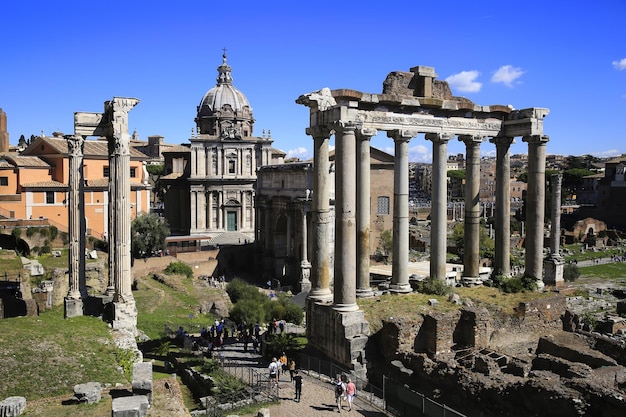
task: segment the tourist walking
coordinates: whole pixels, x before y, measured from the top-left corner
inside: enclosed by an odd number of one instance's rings
[[[346,384],[340,379],[339,378],[336,382],[335,387],[335,398],[337,406],[337,410],[340,414],[342,407],[342,402],[344,398],[346,390]]]
[[[302,385],[302,376],[300,375],[299,374],[298,370],[295,370],[294,373],[292,380],[294,382],[295,390],[295,401],[300,402],[301,397]]]
[[[292,359],[290,359],[288,363],[288,367],[290,375],[290,380],[293,381],[294,379],[294,375],[296,371],[296,365],[294,360]]]
[[[280,367],[279,370],[279,380],[280,378],[280,373],[284,373],[283,374],[287,371],[287,366],[288,362],[287,357],[285,352],[284,351],[280,357],[279,362]]]
[[[268,367],[269,373],[269,384],[271,388],[275,383],[277,386],[278,382],[278,371],[279,365],[277,359],[278,358],[273,357],[272,361]]]
[[[352,409],[352,405],[354,398],[356,394],[356,387],[352,379],[348,379],[348,383],[346,385],[346,391],[347,399],[349,407],[349,411],[353,410]]]

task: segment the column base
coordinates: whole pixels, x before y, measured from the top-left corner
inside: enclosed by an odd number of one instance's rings
[[[371,288],[364,288],[362,289],[360,288],[356,290],[356,294],[357,298],[366,298],[373,297],[374,295],[374,293]]]
[[[403,294],[410,293],[413,291],[411,286],[407,282],[406,284],[402,283],[404,284],[391,284],[389,288],[390,292],[396,294]]]
[[[69,318],[76,317],[84,315],[83,310],[83,301],[80,299],[66,297],[64,300],[64,318]]]
[[[355,303],[351,304],[334,304],[332,305],[332,309],[339,312],[350,312],[357,311],[359,310],[359,306]]]
[[[317,288],[319,289],[315,289],[310,292],[308,298],[319,302],[331,302],[333,298],[333,294],[331,293],[329,289],[321,289]]]
[[[462,276],[461,279],[461,284],[466,287],[471,287],[478,286],[483,284],[483,280],[479,277],[466,276]]]
[[[565,283],[563,276],[564,266],[564,262],[563,258],[559,255],[553,255],[544,261],[544,276],[543,283],[547,285],[558,287],[563,287]]]

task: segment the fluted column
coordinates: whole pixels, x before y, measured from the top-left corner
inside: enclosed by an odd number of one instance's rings
[[[480,201],[479,197],[480,187],[480,145],[485,138],[481,136],[463,135],[458,139],[466,144],[466,170],[464,228],[464,265],[463,278],[469,281],[476,281],[479,279],[480,249]]]
[[[307,221],[307,216],[305,204],[303,201],[301,209],[301,220],[302,218],[301,226],[302,230],[301,237],[301,258],[300,267],[301,271],[300,288],[301,291],[310,291],[311,287],[310,275],[311,271],[311,264],[308,259],[308,244]]]
[[[66,298],[77,300],[87,296],[86,292],[85,273],[85,248],[84,244],[85,240],[83,226],[85,217],[84,208],[84,192],[83,188],[84,180],[83,162],[84,154],[84,138],[81,136],[66,136],[68,146],[69,166],[69,189],[67,205],[68,206],[69,256],[69,290]]]
[[[503,137],[494,137],[490,141],[496,145],[496,179],[495,246],[494,274],[506,277],[511,276],[510,257],[510,203],[511,199],[510,184],[510,145],[515,142],[513,137]]]
[[[436,278],[443,280],[446,278],[446,261],[447,207],[447,178],[446,174],[447,148],[448,141],[452,138],[452,135],[444,133],[427,133],[424,138],[433,142],[432,190],[431,217],[431,243],[430,276]]]
[[[371,138],[377,134],[376,129],[361,129],[358,133],[357,137],[358,141],[358,157],[356,178],[357,194],[356,223],[357,221],[357,286],[356,293],[357,297],[369,297],[373,296],[373,292],[370,286],[370,222],[371,200],[370,146]]]
[[[311,285],[312,289],[309,295],[310,298],[322,301],[328,301],[332,299],[332,294],[330,290],[329,239],[328,225],[330,220],[329,185],[328,181],[329,175],[329,139],[332,132],[328,127],[319,126],[314,128],[307,128],[307,134],[312,136],[314,141],[313,186],[312,213],[313,231],[313,238],[311,278]]]
[[[335,257],[334,274],[334,309],[341,311],[355,311],[359,309],[356,303],[356,138],[355,134],[356,126],[350,122],[338,122],[335,145],[335,158],[336,162],[335,181],[336,202],[335,233],[336,231],[335,253],[340,255]]]
[[[112,196],[112,213],[111,217],[115,235],[109,246],[110,260],[113,265],[115,285],[115,292],[114,301],[119,302],[134,301],[132,293],[131,254],[131,243],[130,228],[131,224],[130,179],[130,137],[128,133],[127,114],[139,101],[135,99],[122,99],[116,98],[110,103],[113,116],[112,125],[112,134],[108,139],[110,168],[114,167],[113,174],[109,179],[109,189]]]
[[[391,293],[408,293],[412,291],[409,281],[408,265],[409,257],[409,217],[408,213],[409,191],[409,181],[408,146],[410,139],[416,136],[417,132],[401,130],[394,130],[386,134],[394,139],[395,152],[394,161],[394,191],[393,214],[393,248],[392,271],[392,279],[390,289]]]
[[[525,276],[533,278],[537,282],[538,289],[542,289],[544,286],[542,274],[543,272],[543,255],[545,192],[545,177],[546,145],[549,140],[549,136],[532,135],[534,136],[524,136],[523,141],[528,143],[528,177],[526,211],[525,265]]]

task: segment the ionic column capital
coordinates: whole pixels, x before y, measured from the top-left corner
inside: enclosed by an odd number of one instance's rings
[[[446,143],[453,138],[454,135],[453,135],[449,133],[426,133],[425,135],[425,139],[428,140],[432,141],[434,143]]]
[[[509,136],[495,136],[497,137],[492,137],[489,141],[494,144],[497,145],[504,145],[509,146],[514,143],[515,143],[515,137]]]
[[[397,130],[393,130],[387,131],[387,137],[394,139],[394,141],[404,141],[408,142],[411,139],[417,136],[419,132],[411,130],[399,129],[395,129]]]
[[[549,140],[549,136],[547,135],[529,135],[527,136],[523,136],[522,141],[531,144],[544,144],[548,142]]]
[[[306,134],[313,137],[314,138],[331,138],[329,137],[333,134],[333,130],[331,127],[324,125],[318,125],[318,126],[306,128]]]
[[[376,136],[378,132],[377,129],[371,128],[362,128],[357,130],[357,135],[358,139],[363,140],[369,140],[374,136]]]
[[[464,142],[466,146],[476,146],[481,144],[486,138],[485,136],[477,135],[459,135],[458,138],[459,141]]]

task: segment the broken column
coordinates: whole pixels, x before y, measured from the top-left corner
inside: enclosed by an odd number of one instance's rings
[[[564,260],[559,251],[560,241],[560,228],[561,206],[561,194],[562,174],[553,174],[550,179],[552,191],[551,229],[550,238],[550,254],[544,262],[544,284],[559,287],[564,285],[563,271],[564,269]]]

